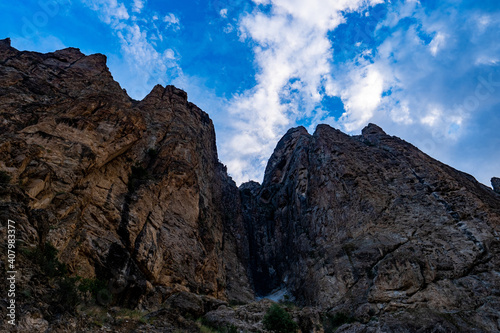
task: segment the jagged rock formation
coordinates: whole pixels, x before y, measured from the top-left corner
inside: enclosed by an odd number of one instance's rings
[[[283,285],[302,304],[351,314],[366,324],[363,329],[374,327],[390,332],[400,329],[411,332],[423,327],[443,326],[443,331],[495,331],[500,329],[500,237],[500,196],[476,181],[473,177],[453,169],[429,157],[413,146],[397,138],[386,135],[378,126],[371,124],[362,131],[362,135],[352,137],[326,125],[319,125],[312,136],[302,127],[290,129],[278,144],[268,164],[262,186],[247,183],[241,186],[243,205],[250,236],[252,271],[256,292],[263,294]],[[367,323],[372,316],[380,317],[380,323]],[[365,331],[353,326],[352,332]]]
[[[500,178],[494,177],[491,180],[491,181],[493,189],[496,193],[500,193]]]
[[[9,39],[0,41],[0,237],[6,240],[5,220],[14,218],[20,247],[28,249],[50,243],[59,251],[58,259],[68,265],[69,274],[108,282],[108,290],[113,294],[110,313],[118,313],[121,306],[150,310],[147,318],[156,318],[153,324],[113,324],[115,332],[147,332],[198,331],[195,319],[202,316],[209,322],[250,331],[262,331],[262,319],[270,301],[252,302],[255,294],[263,296],[278,288],[285,288],[297,304],[309,307],[290,309],[302,332],[384,332],[497,332],[500,328],[500,199],[498,178],[492,180],[494,191],[478,183],[474,178],[436,161],[400,139],[388,135],[379,127],[370,123],[359,136],[349,136],[326,125],[319,125],[312,136],[302,127],[291,129],[279,142],[268,164],[262,185],[251,181],[238,189],[217,157],[213,124],[208,115],[187,100],[187,93],[172,86],[157,86],[141,101],[132,100],[112,78],[103,55],[84,56],[78,49],[71,48],[50,53],[21,52],[11,47]],[[29,266],[34,262],[19,250],[19,289],[33,294],[20,297],[21,331],[94,331],[85,317],[69,317],[53,321],[59,301],[50,297],[54,282]],[[5,319],[5,285],[1,285],[0,305]],[[250,303],[236,308],[227,306],[227,301]],[[338,328],[339,317],[354,321]],[[2,256],[0,269],[6,270]]]
[[[9,39],[0,42],[0,168],[10,176],[10,184],[2,189],[3,216],[17,220],[22,228],[18,239],[28,244],[53,244],[59,251],[61,261],[67,263],[71,272],[83,277],[114,281],[119,303],[134,306],[141,302],[161,301],[176,291],[187,291],[223,299],[248,300],[254,298],[246,277],[246,266],[237,256],[234,231],[243,228],[238,202],[238,189],[217,159],[214,128],[207,114],[188,101],[186,93],[172,86],[157,86],[140,102],[132,100],[112,78],[103,55],[84,56],[78,49],[71,48],[47,54],[20,52],[10,46]]]

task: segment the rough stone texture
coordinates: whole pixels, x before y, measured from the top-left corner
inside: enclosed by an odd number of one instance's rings
[[[247,301],[253,299],[246,272],[246,263],[238,258],[238,251],[244,253],[244,243],[240,247],[231,231],[244,230],[237,186],[227,175],[225,167],[218,162],[213,124],[207,114],[188,101],[186,93],[172,86],[157,86],[141,101],[132,100],[112,77],[106,65],[106,57],[99,54],[86,56],[77,49],[70,48],[46,54],[19,51],[11,47],[9,40],[2,40],[0,47],[0,169],[11,178],[9,184],[1,184],[2,226],[8,217],[18,222],[18,240],[26,245],[41,245],[50,242],[59,250],[59,259],[67,264],[71,273],[88,278],[96,277],[109,282],[119,304],[134,306],[147,303],[153,297],[161,303],[174,292],[185,291],[227,300]],[[6,228],[1,228],[1,238],[6,239]]]
[[[187,100],[187,93],[172,86],[157,86],[141,101],[131,100],[110,75],[104,55],[85,56],[74,47],[46,54],[19,51],[10,46],[10,40],[0,40],[0,238],[6,239],[6,219],[15,219],[18,244],[19,292],[19,326],[23,331],[80,332],[199,332],[199,315],[217,326],[236,326],[242,330],[262,331],[261,321],[271,302],[266,300],[235,306],[253,300],[254,291],[262,296],[284,287],[292,300],[306,307],[289,309],[303,332],[457,332],[497,332],[500,328],[500,195],[477,182],[474,178],[430,158],[408,143],[387,134],[379,127],[370,123],[359,136],[349,136],[326,125],[319,125],[312,136],[302,127],[292,129],[280,140],[267,166],[263,183],[249,182],[237,188],[217,158],[214,128],[209,116]],[[59,259],[68,265],[70,274],[107,281],[115,303],[100,308],[106,325],[94,324],[95,317],[82,310],[76,316],[69,314],[51,293],[59,289],[22,251],[50,242],[59,250]],[[122,305],[146,311],[149,322],[119,319]],[[6,284],[0,284],[0,311],[6,319]],[[0,258],[0,270],[7,270],[5,258]],[[492,179],[493,188],[498,192],[498,180]]]
[[[230,327],[235,327],[240,332],[264,332],[262,321],[267,311],[274,302],[267,299],[262,300],[245,305],[233,308],[223,305],[214,310],[209,312],[204,315],[204,321],[208,323],[213,327],[225,328]],[[316,309],[307,307],[302,309],[295,307],[287,308],[283,306],[291,315],[293,320],[298,324],[300,332],[319,333],[324,333],[321,322],[321,313]]]
[[[491,180],[491,181],[493,189],[495,192],[500,194],[500,178],[494,177]]]
[[[417,324],[430,327],[445,319],[444,329],[434,331],[494,332],[500,329],[500,239],[500,197],[472,177],[432,159],[410,144],[384,133],[377,125],[369,124],[359,136],[352,137],[326,125],[319,125],[312,136],[302,127],[289,130],[278,144],[267,166],[263,184],[244,184],[240,187],[246,222],[249,229],[253,281],[257,293],[265,294],[278,287],[286,287],[300,304],[317,306],[332,313],[343,312],[366,324],[373,316],[381,318],[376,326],[384,332],[414,332],[410,325],[394,319],[397,313],[410,314],[420,311],[428,315],[418,317]],[[366,331],[358,325],[341,331],[350,332]],[[395,322],[399,323],[400,330],[383,328]]]

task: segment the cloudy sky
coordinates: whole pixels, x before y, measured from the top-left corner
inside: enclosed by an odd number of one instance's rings
[[[216,126],[219,157],[237,183],[249,180],[261,181],[266,163],[280,137],[291,127],[303,125],[312,133],[318,123],[327,123],[355,136],[370,122],[378,124],[389,134],[398,136],[414,144],[428,154],[458,169],[471,174],[487,186],[491,177],[500,175],[500,2],[496,0],[385,1],[381,0],[197,0],[24,0],[0,2],[0,38],[11,37],[13,46],[19,49],[47,52],[66,47],[79,47],[85,54],[102,53],[108,56],[108,65],[115,79],[136,99],[141,99],[157,84],[173,84],[187,91],[190,100],[209,113]]]

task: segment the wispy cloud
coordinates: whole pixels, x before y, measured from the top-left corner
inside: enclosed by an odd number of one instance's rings
[[[106,23],[112,25],[113,28],[119,28],[123,21],[129,19],[129,14],[124,4],[120,3],[116,0],[83,0],[81,1],[93,10],[97,12],[101,20]]]
[[[180,20],[172,13],[170,13],[166,15],[163,20],[167,25],[167,27],[171,27],[174,29],[179,29]]]
[[[138,13],[140,13],[144,7],[145,1],[146,0],[133,0],[133,4],[132,11]]]
[[[255,87],[233,97],[229,107],[233,120],[235,134],[232,139],[222,146],[222,153],[228,166],[228,170],[238,183],[250,179],[262,179],[264,166],[280,136],[299,118],[312,117],[320,106],[321,99],[335,92],[328,88],[333,86],[331,74],[332,46],[326,34],[344,22],[344,12],[354,11],[379,2],[356,0],[331,1],[255,0],[258,9],[244,17],[240,22],[240,33],[242,41],[250,41],[254,46],[255,59],[258,70]],[[270,12],[266,12],[267,6],[271,6]]]
[[[162,31],[153,23],[158,19],[157,14],[142,13],[145,1],[139,0],[133,0],[131,10],[141,17],[130,16],[125,4],[115,0],[82,0],[88,7],[97,12],[100,19],[111,27],[118,38],[120,42],[123,57],[126,63],[118,64],[120,70],[116,72],[121,78],[120,82],[129,89],[128,93],[133,97],[139,99],[148,93],[155,84],[166,84],[167,80],[174,78],[182,73],[177,61],[177,57],[175,51],[169,48],[158,47],[157,42],[163,40]],[[168,14],[164,19],[167,28],[171,26],[179,27],[180,21],[174,14]]]

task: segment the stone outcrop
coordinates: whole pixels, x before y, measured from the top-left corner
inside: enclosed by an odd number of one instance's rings
[[[85,56],[78,49],[70,48],[46,54],[19,51],[11,47],[8,39],[0,42],[0,168],[10,180],[10,185],[2,185],[2,218],[13,218],[20,224],[18,239],[28,245],[51,243],[59,252],[60,261],[67,263],[70,273],[83,277],[111,281],[119,304],[134,306],[140,303],[160,303],[174,292],[183,291],[229,300],[247,301],[254,298],[246,277],[246,264],[239,259],[235,232],[244,228],[240,212],[238,189],[217,159],[214,127],[208,115],[187,100],[187,93],[172,86],[157,86],[141,101],[132,100],[112,77],[106,65],[106,57],[102,55]]]
[[[500,197],[469,175],[455,170],[429,157],[410,144],[388,135],[376,125],[370,124],[357,136],[349,136],[327,125],[319,125],[312,136],[302,127],[291,129],[279,142],[267,166],[263,184],[244,184],[240,187],[247,225],[249,229],[253,281],[257,293],[265,294],[276,288],[286,288],[299,304],[316,306],[332,313],[347,313],[364,323],[363,331],[354,327],[349,332],[363,332],[369,328],[398,327],[412,333],[416,327],[432,327],[443,321],[444,331],[495,331],[500,328],[500,277],[498,273],[500,262]],[[371,317],[379,317],[379,323],[368,323]],[[415,320],[403,329],[406,320]]]
[[[495,192],[500,194],[500,178],[494,177],[491,180],[491,181],[493,189]]]
[[[404,140],[388,135],[379,127],[370,123],[358,137],[347,135],[327,125],[319,125],[312,136],[302,127],[290,129],[279,142],[269,161],[262,185],[253,181],[237,187],[217,157],[214,128],[209,116],[187,100],[187,93],[172,86],[157,86],[141,101],[132,100],[112,77],[103,55],[84,56],[78,49],[70,48],[46,54],[17,51],[7,39],[0,42],[0,238],[7,239],[6,219],[16,220],[19,303],[19,329],[26,331],[96,331],[98,326],[83,309],[76,315],[63,307],[71,301],[70,277],[106,283],[107,298],[97,294],[93,311],[101,312],[114,332],[195,332],[201,329],[197,317],[216,327],[262,332],[262,318],[272,302],[268,300],[255,301],[255,296],[286,295],[287,309],[303,332],[495,332],[500,330],[500,201],[498,178],[492,179],[493,191],[466,174],[434,160]],[[147,312],[141,320],[132,320],[121,312],[124,306]],[[6,316],[5,283],[0,288],[1,316]],[[0,270],[8,268],[2,256]]]

